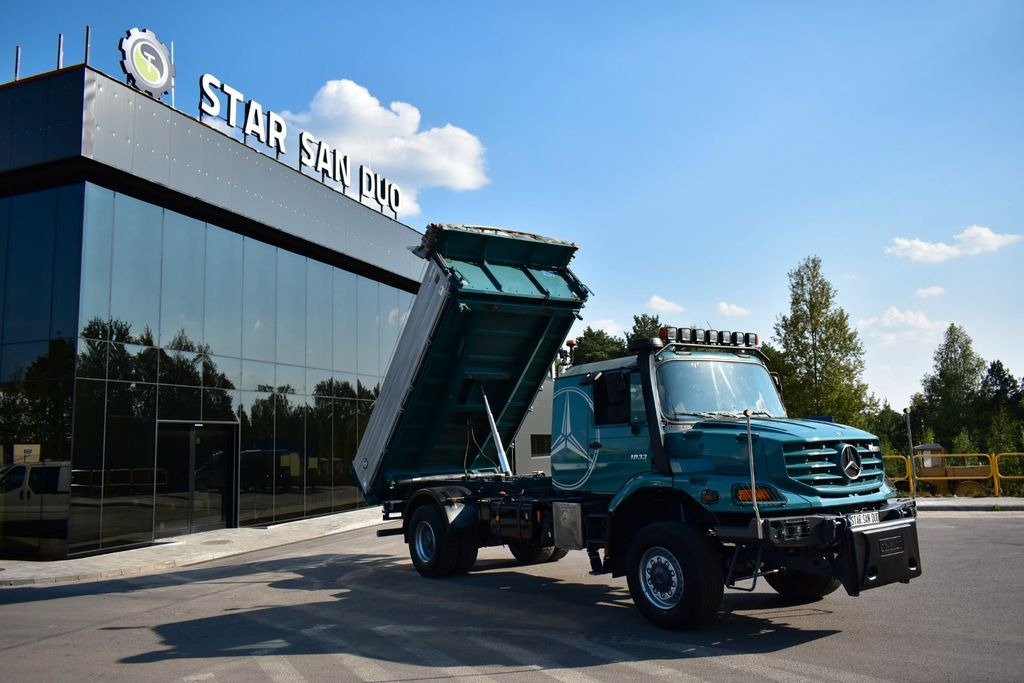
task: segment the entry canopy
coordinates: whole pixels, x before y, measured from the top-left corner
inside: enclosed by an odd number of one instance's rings
[[[370,503],[386,498],[389,487],[406,480],[497,469],[498,459],[484,409],[483,392],[487,394],[502,443],[509,443],[516,434],[589,292],[568,267],[577,249],[575,243],[493,227],[431,224],[415,253],[430,262],[352,466],[363,493]]]

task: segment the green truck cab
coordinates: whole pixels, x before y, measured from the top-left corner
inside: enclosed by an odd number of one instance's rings
[[[562,342],[590,293],[567,267],[576,245],[537,236],[490,228],[431,225],[418,252],[428,260],[428,269],[352,468],[367,500],[382,503],[385,519],[402,518],[402,528],[377,532],[403,534],[418,573],[434,578],[471,571],[480,547],[506,545],[522,564],[556,561],[572,550],[587,552],[592,573],[626,577],[633,600],[646,619],[665,628],[694,628],[718,613],[725,587],[750,591],[761,577],[786,599],[815,600],[843,586],[850,595],[921,575],[914,500],[900,500],[884,475],[877,437],[831,421],[788,418],[754,334],[665,327],[660,338],[637,341],[628,357],[568,368],[554,381],[551,474],[512,474],[503,447],[514,437]]]

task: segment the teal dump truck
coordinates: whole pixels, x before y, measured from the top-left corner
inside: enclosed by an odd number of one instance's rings
[[[352,466],[366,500],[383,505],[385,519],[402,519],[402,527],[377,533],[404,535],[415,569],[433,579],[471,571],[480,547],[505,545],[523,565],[558,560],[571,550],[586,551],[593,574],[625,575],[635,604],[649,621],[665,628],[693,628],[710,620],[720,608],[724,587],[750,591],[761,577],[787,600],[815,600],[843,586],[850,595],[921,575],[914,501],[899,499],[884,474],[878,438],[865,432],[825,420],[788,418],[754,334],[666,326],[658,338],[637,341],[628,357],[569,368],[554,381],[551,474],[512,474],[504,448],[516,434],[589,293],[568,267],[577,246],[560,240],[493,228],[431,224],[417,253],[427,261],[425,276]]]

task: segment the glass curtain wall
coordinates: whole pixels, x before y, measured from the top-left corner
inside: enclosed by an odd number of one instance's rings
[[[0,550],[9,555],[26,554],[62,555],[66,550],[72,420],[72,394],[82,215],[83,186],[79,184],[0,199],[0,399]]]
[[[412,294],[92,184],[84,185],[84,221],[80,214],[81,290],[78,300],[74,430],[70,483],[70,554],[148,541],[178,527],[161,528],[182,504],[181,496],[201,488],[193,471],[191,485],[180,485],[182,468],[168,451],[174,443],[188,443],[180,425],[227,425],[236,435],[230,456],[238,460],[233,472],[239,525],[257,524],[353,508],[361,503],[349,471],[358,441],[413,298]]]

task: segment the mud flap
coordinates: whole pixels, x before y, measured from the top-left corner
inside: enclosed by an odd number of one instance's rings
[[[906,582],[921,575],[921,560],[915,518],[905,518],[859,527],[845,529],[842,535],[841,550],[836,560],[836,566],[841,582],[849,595],[856,596],[862,591],[897,582]]]

